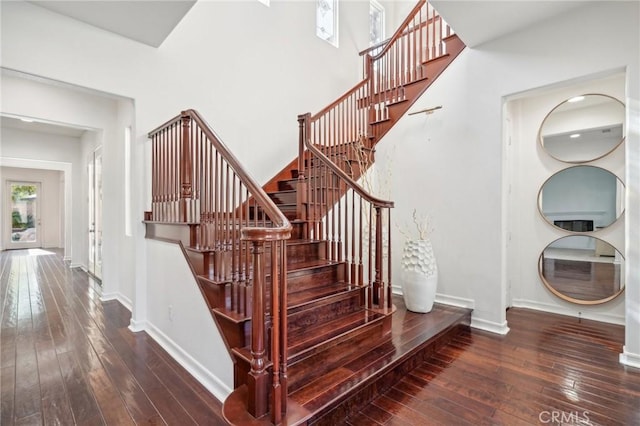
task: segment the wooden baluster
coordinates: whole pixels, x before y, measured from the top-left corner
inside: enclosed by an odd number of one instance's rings
[[[282,418],[282,399],[280,377],[280,366],[281,368],[280,357],[281,317],[280,313],[281,307],[280,290],[278,272],[278,260],[277,262],[278,253],[276,245],[278,241],[271,241],[271,313],[272,323],[271,348],[272,370],[271,412],[271,420],[273,424],[279,424]],[[287,309],[283,305],[281,309]]]
[[[237,265],[236,261],[237,249],[238,248],[236,243],[237,239],[237,215],[236,208],[237,210],[236,197],[236,186],[237,176],[235,172],[232,172],[231,179],[231,209],[230,213],[231,219],[231,262],[229,275],[229,279],[233,281],[234,283],[237,282]]]
[[[279,282],[281,290],[280,293],[281,305],[280,316],[281,314],[280,325],[280,340],[281,344],[280,355],[280,361],[281,365],[280,372],[281,394],[282,392],[281,412],[286,414],[287,408],[288,382],[287,377],[288,341],[288,333],[287,310],[288,304],[287,287],[287,258],[286,239],[280,242],[280,271],[282,271]]]
[[[386,297],[387,303],[387,308],[392,308],[392,269],[391,236],[392,235],[391,228],[391,209],[387,208],[387,229],[388,233],[387,248],[387,293]]]
[[[369,292],[369,307],[372,307],[375,302],[373,288],[372,270],[373,262],[372,256],[373,254],[373,245],[372,247],[373,239],[373,221],[371,205],[367,202],[364,202],[365,210],[365,214],[368,214],[368,218],[366,222],[368,224],[367,245],[366,249],[367,251],[367,272],[366,281]]]
[[[298,115],[299,135],[298,174],[296,192],[296,210],[297,218],[304,220],[308,220],[305,206],[307,197],[305,177],[307,173],[305,169],[305,143],[307,136],[308,123],[310,114]],[[308,229],[302,237],[302,238],[309,239]]]
[[[180,157],[180,176],[181,184],[180,201],[179,220],[182,222],[188,222],[188,201],[191,197],[192,193],[192,187],[191,176],[192,172],[191,155],[190,123],[191,117],[183,112],[182,121],[182,151]]]
[[[432,7],[432,21],[431,25],[432,29],[432,33],[431,37],[432,41],[431,46],[432,44],[432,50],[431,59],[435,58],[440,55],[439,54],[439,49],[438,47],[439,41],[436,37],[436,25],[437,23],[436,18],[435,11]]]
[[[382,268],[383,255],[382,248],[382,215],[381,208],[376,206],[375,209],[375,247],[374,270],[373,288],[374,290],[374,303],[380,306],[384,306],[384,297],[382,291],[383,291]]]
[[[252,331],[251,340],[251,354],[250,371],[247,378],[248,394],[248,410],[250,414],[257,418],[261,417],[267,413],[268,405],[268,391],[267,387],[268,379],[266,368],[265,331],[265,321],[264,317],[265,309],[264,278],[264,241],[252,241],[253,273],[253,297],[252,320],[251,327]]]

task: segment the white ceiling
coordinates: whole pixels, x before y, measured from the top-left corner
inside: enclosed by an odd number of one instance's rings
[[[542,1],[519,0],[501,1],[467,0],[430,0],[431,4],[454,30],[468,47],[473,47],[534,25],[554,16],[565,13],[573,9],[584,6],[590,1],[566,0]]]
[[[197,0],[127,0],[119,1],[97,0],[88,1],[68,0],[41,0],[27,0],[31,3],[55,12],[153,47],[159,47],[162,43],[191,8]]]

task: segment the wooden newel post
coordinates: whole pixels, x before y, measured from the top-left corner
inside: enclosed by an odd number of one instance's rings
[[[379,307],[384,307],[384,298],[382,274],[383,253],[382,246],[383,246],[382,239],[382,216],[381,207],[375,207],[376,212],[375,217],[375,257],[374,261],[375,267],[375,277],[373,285],[374,290],[373,295],[374,298],[373,303],[379,305]]]
[[[305,143],[309,135],[309,130],[310,114],[306,113],[298,116],[299,130],[299,145],[298,168],[297,197],[297,218],[301,220],[307,220],[308,218],[306,206],[307,200],[307,184],[305,165],[305,160],[306,154]],[[303,238],[309,238],[308,231],[308,226],[305,226]]]
[[[191,118],[186,111],[181,112],[182,124],[182,128],[180,168],[180,179],[181,191],[179,209],[179,220],[183,222],[189,221],[190,211],[190,200],[192,196],[192,184],[191,180],[192,170],[192,151],[190,135],[190,126]]]
[[[264,263],[264,241],[252,241],[253,271],[253,298],[252,321],[251,352],[251,369],[248,376],[248,410],[251,415],[257,418],[261,417],[267,413],[268,409],[268,376],[266,370],[265,325],[265,301],[264,282],[265,278]]]
[[[366,54],[365,59],[365,65],[367,82],[368,98],[369,98],[368,105],[368,114],[369,122],[367,128],[370,133],[366,136],[371,136],[371,126],[376,120],[375,106],[374,105],[375,93],[373,61],[371,54]]]

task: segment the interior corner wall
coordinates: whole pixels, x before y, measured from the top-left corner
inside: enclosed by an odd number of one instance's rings
[[[559,171],[575,165],[558,161],[546,153],[538,141],[538,132],[546,116],[555,106],[572,97],[589,93],[606,94],[622,101],[625,97],[625,74],[618,72],[608,76],[600,76],[577,82],[566,82],[547,89],[538,89],[529,94],[519,94],[516,98],[507,102],[506,118],[513,123],[509,156],[511,174],[505,176],[511,184],[511,192],[505,195],[510,199],[509,220],[510,239],[509,244],[508,278],[511,291],[513,306],[525,307],[585,318],[621,324],[625,323],[625,292],[608,303],[593,305],[580,305],[567,302],[553,295],[543,284],[538,274],[538,258],[547,245],[559,238],[566,236],[567,232],[550,225],[538,211],[538,192],[547,179]],[[625,148],[624,143],[602,158],[586,163],[609,171],[624,182],[626,178],[625,169]],[[590,235],[608,242],[625,256],[625,220],[621,217],[611,225]]]
[[[599,2],[590,3],[526,29],[464,51],[431,86],[411,109],[416,110],[442,105],[441,109],[430,115],[404,116],[377,146],[376,161],[382,169],[389,162],[393,168],[392,193],[397,206],[391,216],[397,225],[411,225],[413,209],[431,214],[434,230],[431,237],[439,269],[438,300],[474,307],[473,325],[497,332],[506,332],[507,285],[506,272],[508,253],[504,243],[508,239],[509,223],[503,209],[508,177],[503,174],[503,102],[505,97],[537,88],[616,70],[626,70],[627,82],[624,102],[629,105],[640,100],[639,4],[635,2]],[[635,194],[640,193],[640,176],[626,177],[627,193],[633,195],[625,214],[627,243],[639,247],[626,251],[628,264],[640,265],[640,202]],[[630,298],[637,312],[640,302],[640,272],[631,275],[628,267],[625,299],[629,307]],[[402,236],[395,228],[391,239],[396,243],[392,261],[395,284],[399,285]],[[634,342],[629,352],[637,354],[636,341],[640,344],[640,315],[633,319],[627,306],[626,322],[637,335],[632,340],[627,330],[627,342]],[[640,149],[640,137],[629,129],[625,148]],[[534,266],[523,272],[535,279],[537,272]],[[538,213],[533,209],[523,214],[534,216]]]

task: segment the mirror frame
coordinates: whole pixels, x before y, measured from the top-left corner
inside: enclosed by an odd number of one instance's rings
[[[572,164],[582,164],[592,162],[602,158],[610,154],[618,148],[625,141],[626,137],[624,133],[624,129],[626,128],[626,105],[621,101],[613,96],[600,93],[587,93],[574,96],[563,101],[557,105],[547,113],[539,127],[537,140],[542,150],[551,157],[562,162]],[[542,132],[545,123],[551,114],[563,105],[569,102],[569,100],[579,96],[603,96],[611,99],[619,103],[623,107],[623,134],[619,142],[611,149],[603,154],[587,160],[564,160],[559,158],[552,154],[545,148]]]
[[[596,229],[595,226],[593,231],[570,231],[555,225],[543,212],[541,200],[542,192],[545,186],[553,177],[562,172],[571,169],[579,167],[591,167],[603,170],[613,175],[616,179],[621,184],[624,191],[626,194],[626,185],[616,174],[609,170],[598,166],[582,164],[575,164],[577,165],[570,166],[557,171],[550,176],[543,182],[538,191],[536,199],[537,209],[540,215],[545,221],[547,223],[555,229],[565,232],[577,235],[589,235],[589,233],[598,232],[611,226],[618,222],[624,215],[626,210],[626,203],[622,210],[615,220],[606,226]]]
[[[586,300],[573,298],[562,293],[552,286],[543,275],[543,257],[545,249],[562,238],[573,236],[585,236],[581,234],[572,234],[555,239],[545,246],[539,256],[538,263],[538,274],[544,285],[552,294],[565,301],[580,305],[598,305],[606,303],[618,297],[625,291],[626,285],[622,287],[614,294],[605,298],[596,300]],[[626,262],[624,255],[612,244],[599,238],[589,235],[589,237],[599,240],[609,245],[620,254],[621,258]],[[620,273],[625,273],[622,269]]]

